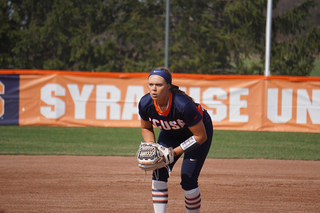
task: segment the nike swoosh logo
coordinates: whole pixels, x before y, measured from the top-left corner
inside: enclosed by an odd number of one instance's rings
[[[195,162],[193,161],[197,161],[197,159],[190,158],[190,161]]]

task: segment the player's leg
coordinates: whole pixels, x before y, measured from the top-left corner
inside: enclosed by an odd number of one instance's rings
[[[197,186],[197,188],[190,190],[184,190],[185,198],[185,205],[187,213],[196,213],[200,212],[201,204],[201,199],[200,190]]]
[[[154,211],[156,213],[165,213],[166,211],[168,200],[168,189],[167,182],[164,181],[152,180],[152,195]]]
[[[205,160],[205,158],[196,158],[198,157],[194,156],[187,157],[189,156],[185,156],[185,157],[182,164],[181,171],[181,185],[184,191],[185,197],[185,205],[187,213],[193,213],[200,212],[201,204],[201,199],[200,190],[198,186],[198,178],[203,165]],[[206,155],[205,152],[204,155]]]
[[[204,161],[202,159],[196,158],[185,158],[183,161],[181,171],[181,185],[184,191],[185,197],[185,205],[187,213],[200,212],[201,204],[201,199],[200,190],[198,186],[198,177],[202,166]]]
[[[168,172],[166,168],[163,168],[153,171],[152,182],[152,194],[154,210],[155,213],[165,213],[168,201],[168,192],[167,181],[169,177],[169,176]],[[169,165],[171,170],[174,164],[178,159],[174,159],[176,160],[170,165]]]
[[[213,129],[211,125],[206,125],[207,137],[207,141],[197,148],[187,153],[185,153],[184,158],[181,169],[181,185],[184,191],[185,197],[185,205],[187,213],[195,213],[200,212],[201,204],[201,199],[200,190],[198,186],[198,178],[201,170],[205,161],[207,155],[210,149],[212,138],[213,133]]]
[[[166,168],[162,168],[157,170],[153,171],[152,182],[152,194],[154,210],[155,213],[165,213],[166,211],[168,200],[168,190],[167,181],[169,177],[169,176],[168,172]],[[158,143],[166,147],[170,147],[170,141],[173,139],[167,135],[167,134],[163,132],[159,134]],[[174,162],[169,165],[171,171],[173,167],[176,162],[179,158],[180,156],[177,157],[176,156]],[[168,143],[164,143],[160,141],[165,141]]]

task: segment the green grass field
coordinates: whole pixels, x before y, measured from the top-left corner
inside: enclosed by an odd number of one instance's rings
[[[67,127],[25,126],[21,127],[17,126],[0,126],[1,139],[0,140],[0,154],[5,155],[72,155],[119,156],[135,156],[137,150],[140,142],[142,140],[141,133],[139,128],[116,128],[94,127]],[[253,158],[276,159],[305,160],[320,160],[320,133],[299,133],[277,132],[259,132],[237,131],[219,131],[215,130],[211,149],[208,156],[210,158],[237,158],[248,159]],[[156,129],[156,133],[160,132]]]

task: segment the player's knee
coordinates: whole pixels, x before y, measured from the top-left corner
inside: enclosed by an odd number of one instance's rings
[[[168,172],[166,168],[161,168],[161,169],[153,171],[152,180],[157,180],[167,182],[167,181],[169,177]]]
[[[181,177],[181,181],[180,185],[182,186],[182,189],[186,190],[190,190],[198,187],[198,182],[197,178],[193,178],[185,174],[182,174]]]

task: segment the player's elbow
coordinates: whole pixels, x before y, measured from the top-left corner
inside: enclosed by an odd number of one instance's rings
[[[207,140],[207,136],[206,132],[197,136],[194,136],[196,140],[200,145],[206,141]]]
[[[204,143],[207,139],[207,134],[205,133],[202,137],[202,141],[201,139],[202,142],[200,144]]]

